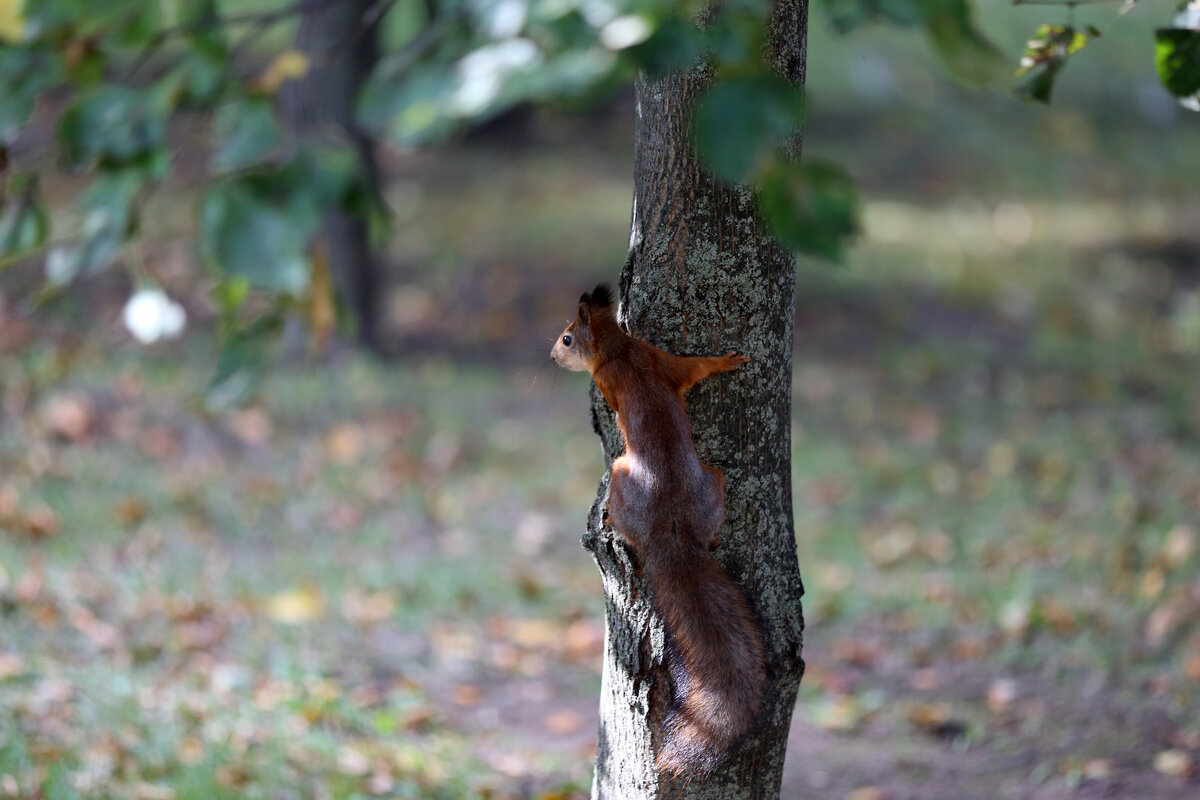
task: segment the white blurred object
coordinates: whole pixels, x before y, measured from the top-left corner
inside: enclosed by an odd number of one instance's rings
[[[167,297],[165,293],[155,287],[137,290],[124,305],[123,320],[126,327],[137,340],[144,344],[150,344],[164,338],[174,338],[182,332],[186,323],[186,314],[182,306]]]

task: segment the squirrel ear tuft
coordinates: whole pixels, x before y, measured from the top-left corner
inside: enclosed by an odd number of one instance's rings
[[[590,317],[589,300],[585,299],[581,299],[578,309],[578,315],[579,319],[586,327],[590,322]],[[584,298],[588,298],[588,295],[584,294]]]
[[[607,307],[613,305],[613,298],[611,290],[608,284],[599,284],[592,292],[590,298],[590,302],[599,307]]]

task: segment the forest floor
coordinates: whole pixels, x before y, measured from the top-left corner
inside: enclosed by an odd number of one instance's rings
[[[209,305],[178,221],[167,217],[141,259],[188,309],[195,332],[182,341],[142,350],[119,327],[128,280],[101,277],[32,318],[22,310],[22,273],[6,273],[0,293],[0,798],[571,798],[588,796],[603,634],[601,583],[578,539],[604,465],[586,413],[586,377],[556,373],[545,354],[581,289],[617,275],[626,239],[632,160],[621,146],[540,120],[535,144],[498,143],[505,131],[431,154],[391,157],[389,198],[397,224],[385,316],[397,357],[384,363],[346,353],[272,368],[247,408],[206,411],[202,394],[213,367]],[[1039,141],[1025,170],[1012,128],[940,141],[915,116],[891,120],[887,135],[851,118],[809,129],[810,153],[848,160],[865,190],[865,234],[843,267],[802,263],[797,318],[792,467],[798,552],[805,584],[806,671],[791,733],[783,797],[828,800],[1182,798],[1200,795],[1200,197],[1200,132],[1179,127],[1149,160],[1119,133],[1093,133],[1076,110],[1050,110],[1029,123]]]

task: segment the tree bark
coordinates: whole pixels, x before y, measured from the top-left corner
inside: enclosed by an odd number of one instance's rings
[[[316,3],[303,12],[295,46],[309,58],[310,70],[302,79],[284,85],[281,99],[284,113],[293,129],[302,136],[325,136],[348,137],[358,151],[360,167],[374,194],[378,172],[373,139],[356,124],[355,111],[357,97],[378,60],[377,20],[370,18],[376,0],[340,0],[328,3]],[[374,351],[379,351],[377,303],[381,282],[378,263],[371,246],[368,221],[361,216],[339,211],[329,213],[324,222],[324,236],[328,245],[333,276],[340,297],[356,315],[358,343]]]
[[[666,632],[650,603],[647,585],[635,569],[636,558],[619,535],[601,529],[600,520],[610,477],[604,475],[583,542],[596,560],[602,576],[606,602],[606,639],[600,707],[601,721],[592,796],[594,800],[778,798],[791,716],[802,671],[802,593],[793,527],[790,464],[790,422],[795,274],[795,259],[767,236],[749,189],[716,183],[702,168],[689,142],[691,108],[711,80],[710,70],[702,66],[687,73],[638,82],[634,205],[629,253],[619,281],[620,319],[632,335],[680,355],[715,355],[734,349],[750,357],[750,364],[699,383],[689,394],[689,415],[701,461],[722,468],[727,480],[725,518],[716,557],[745,592],[762,625],[769,680],[758,729],[707,781],[673,781],[654,772],[655,738],[673,695],[666,663]],[[770,56],[773,66],[801,90],[804,78],[807,0],[778,0],[773,11]],[[622,442],[610,409],[593,385],[592,417],[608,463],[621,453]],[[793,158],[799,155],[798,135],[788,147]]]

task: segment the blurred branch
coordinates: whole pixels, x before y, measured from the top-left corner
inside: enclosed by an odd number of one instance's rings
[[[378,24],[387,13],[397,4],[399,0],[379,0],[364,13],[360,24],[340,41],[334,44],[322,57],[327,61],[331,61],[341,52],[352,45]],[[414,39],[418,38],[432,27],[432,17],[431,20]]]

